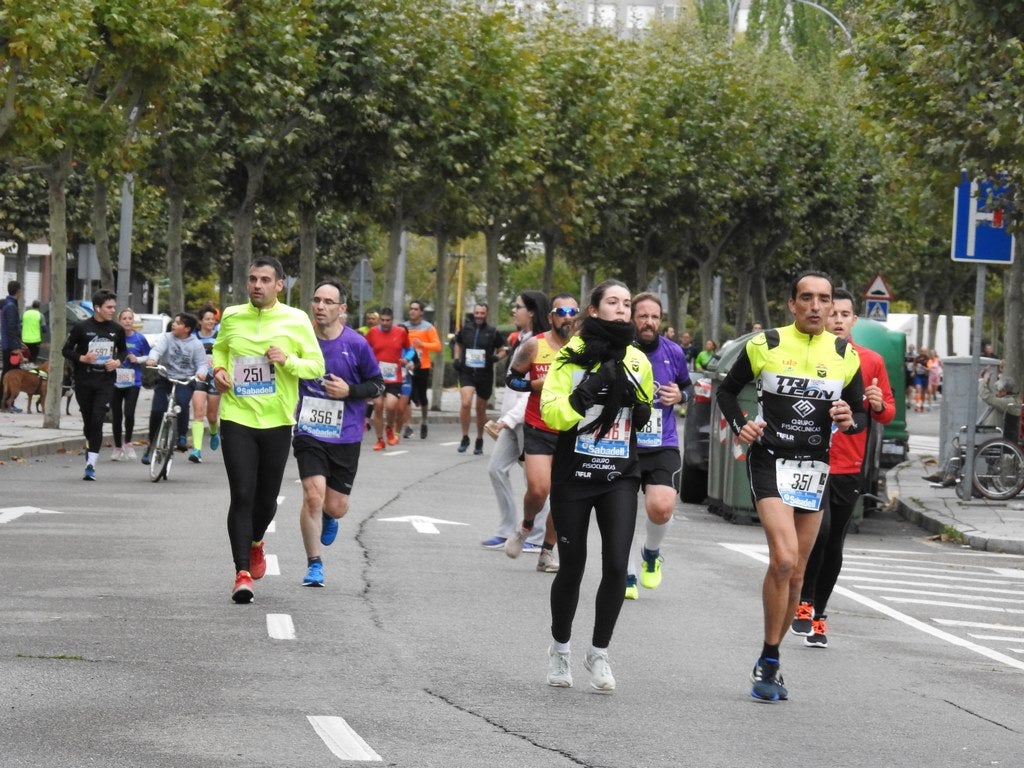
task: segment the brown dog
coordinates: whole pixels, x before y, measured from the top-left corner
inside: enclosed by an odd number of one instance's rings
[[[31,413],[33,397],[36,397],[36,412],[43,412],[47,387],[47,380],[48,362],[44,362],[37,369],[31,370],[16,368],[9,371],[4,375],[2,383],[2,407],[4,411],[10,410],[18,396],[23,392],[27,394],[28,398],[27,410]]]

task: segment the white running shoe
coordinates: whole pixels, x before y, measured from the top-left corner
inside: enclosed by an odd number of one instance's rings
[[[586,669],[591,672],[591,687],[597,691],[608,692],[615,690],[615,681],[609,663],[607,651],[587,652],[584,664]]]
[[[553,573],[559,572],[559,563],[552,550],[542,549],[538,559],[538,562],[536,567],[538,572]]]
[[[547,677],[547,684],[554,687],[561,687],[565,688],[572,687],[572,678],[570,666],[570,653],[557,651],[552,644],[549,648],[549,669]]]
[[[507,556],[513,559],[518,558],[522,551],[526,539],[530,532],[520,527],[514,534],[507,539],[504,545],[504,549]]]
[[[126,458],[125,453],[123,448],[115,446],[112,451],[110,459],[113,461],[122,461]]]
[[[138,459],[132,443],[126,443],[123,447],[123,458],[126,460],[134,461]]]

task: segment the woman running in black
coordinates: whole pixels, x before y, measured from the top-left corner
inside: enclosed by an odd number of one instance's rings
[[[653,371],[645,355],[633,345],[630,290],[618,280],[607,280],[594,289],[579,333],[566,343],[549,370],[541,396],[541,411],[546,424],[560,431],[552,467],[551,512],[557,532],[561,566],[553,582],[550,598],[553,642],[549,650],[548,685],[571,687],[570,636],[587,556],[587,538],[591,514],[594,510],[602,539],[602,576],[597,594],[592,646],[585,656],[585,668],[591,672],[591,686],[598,691],[612,691],[616,685],[608,660],[608,647],[624,597],[628,559],[635,525],[640,477],[635,434],[649,419],[653,394]]]

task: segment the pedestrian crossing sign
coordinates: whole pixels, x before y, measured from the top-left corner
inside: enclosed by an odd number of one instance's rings
[[[868,319],[882,323],[886,322],[889,310],[889,300],[868,299],[866,302],[866,314]]]

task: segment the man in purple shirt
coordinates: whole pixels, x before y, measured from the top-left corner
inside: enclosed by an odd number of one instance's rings
[[[308,569],[302,585],[313,587],[323,587],[323,569],[319,545],[329,546],[336,538],[340,518],[348,512],[350,494],[357,470],[365,420],[365,401],[380,396],[384,391],[383,379],[374,354],[363,336],[345,324],[347,295],[339,282],[329,280],[319,283],[315,290],[311,308],[315,333],[324,356],[326,372],[322,379],[300,380],[293,445],[303,489],[303,501],[300,517],[300,528],[307,557]]]
[[[632,299],[632,316],[636,331],[636,344],[646,354],[652,365],[654,377],[655,395],[651,417],[645,427],[637,433],[637,444],[647,517],[645,542],[640,550],[641,560],[640,584],[648,589],[655,589],[662,581],[662,558],[660,548],[672,517],[681,482],[681,460],[674,407],[684,401],[691,386],[685,353],[678,344],[659,335],[662,313],[661,299],[654,293],[640,293]],[[634,557],[628,565],[626,599],[637,599],[639,595]]]

